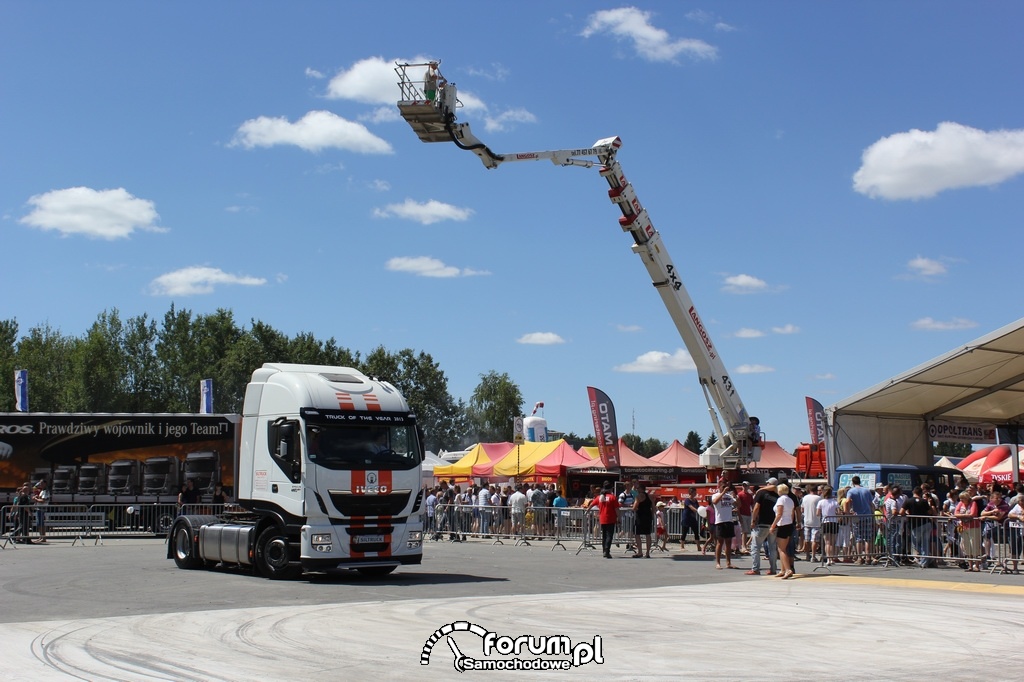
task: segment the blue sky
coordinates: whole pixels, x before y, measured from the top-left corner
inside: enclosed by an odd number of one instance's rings
[[[592,434],[586,386],[604,389],[616,404],[620,431],[669,440],[712,430],[691,362],[595,170],[522,162],[487,171],[476,157],[449,144],[422,144],[397,114],[394,62],[437,58],[465,104],[458,117],[496,152],[578,148],[617,134],[624,141],[618,159],[655,223],[750,413],[788,450],[808,438],[804,395],[827,406],[1018,319],[1022,292],[1015,259],[1024,205],[1024,97],[1021,90],[1023,5],[1015,2],[703,3],[524,2],[347,3],[323,2],[44,3],[0,1],[0,241],[4,248],[2,315],[27,329],[45,322],[67,334],[82,335],[103,309],[160,318],[171,304],[202,314],[229,307],[242,325],[259,318],[290,335],[308,331],[357,351],[410,348],[430,353],[446,372],[454,396],[468,399],[483,372],[506,372],[522,389],[528,413],[541,400],[550,429]]]

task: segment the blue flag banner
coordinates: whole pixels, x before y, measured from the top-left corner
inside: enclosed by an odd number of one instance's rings
[[[213,379],[204,379],[200,381],[200,414],[213,414]]]
[[[15,385],[16,411],[21,412],[29,412],[28,395],[28,373],[26,369],[15,370]]]

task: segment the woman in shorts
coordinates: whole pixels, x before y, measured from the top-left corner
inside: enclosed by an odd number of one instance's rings
[[[779,557],[781,561],[781,569],[779,576],[784,579],[791,579],[794,574],[792,557],[788,554],[787,549],[793,535],[795,527],[794,511],[795,505],[792,499],[788,496],[789,486],[781,483],[776,489],[779,497],[775,505],[776,516],[770,528],[770,532],[776,532]]]
[[[822,494],[822,499],[818,501],[817,507],[819,515],[822,521],[822,534],[827,561],[827,565],[832,565],[836,557],[836,541],[839,530],[839,507],[838,502],[834,497],[832,486],[826,486]]]

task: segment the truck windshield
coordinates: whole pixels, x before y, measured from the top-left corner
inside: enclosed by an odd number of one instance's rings
[[[164,461],[160,462],[147,462],[146,467],[147,473],[154,474],[167,474],[170,470],[170,462]]]
[[[309,460],[320,466],[332,469],[347,470],[369,469],[406,470],[414,468],[420,462],[414,426],[332,426],[312,425],[307,428],[306,435]]]
[[[190,472],[212,472],[216,470],[216,462],[212,459],[202,459],[198,460],[186,460],[186,469]]]

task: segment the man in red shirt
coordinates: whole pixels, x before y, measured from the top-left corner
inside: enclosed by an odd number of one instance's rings
[[[604,558],[611,558],[611,547],[614,536],[619,506],[618,499],[612,491],[611,483],[606,481],[600,494],[591,506],[597,506],[602,533],[602,545]]]
[[[750,554],[751,517],[753,504],[753,495],[748,481],[743,481],[742,486],[737,493],[737,510],[740,521],[741,531],[741,545],[739,550],[741,554]]]

